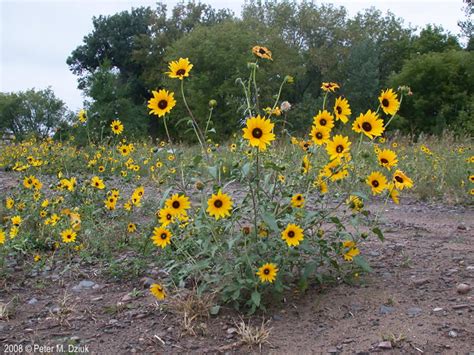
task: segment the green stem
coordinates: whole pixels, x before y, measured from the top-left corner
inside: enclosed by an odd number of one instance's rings
[[[325,106],[328,94],[328,93],[326,90],[323,100],[323,105],[322,109],[325,110]]]
[[[393,114],[387,123],[384,128],[385,128],[385,131],[393,119],[397,114],[399,112],[397,112]],[[399,106],[401,106],[402,101],[403,99],[403,95],[401,95]]]
[[[260,110],[259,103],[259,98],[258,87],[256,81],[256,72],[258,60],[255,63],[255,65],[252,72],[252,79],[254,86],[255,94],[256,110],[258,114]]]
[[[213,111],[213,109],[211,106],[208,119],[206,124],[205,131],[204,135],[206,140],[207,140],[207,136],[209,124],[210,123]]]

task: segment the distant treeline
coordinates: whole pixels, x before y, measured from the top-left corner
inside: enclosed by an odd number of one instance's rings
[[[420,30],[406,26],[402,20],[391,13],[384,14],[372,7],[350,18],[345,8],[305,1],[251,1],[245,3],[238,18],[230,10],[217,10],[208,5],[193,2],[177,4],[170,12],[165,3],[158,3],[155,9],[142,7],[108,16],[94,17],[92,31],[66,60],[71,70],[78,77],[79,87],[90,99],[86,104],[90,128],[97,132],[117,117],[124,123],[127,135],[139,138],[147,136],[164,137],[163,126],[156,118],[149,116],[146,103],[154,89],[166,88],[175,92],[178,102],[168,120],[177,122],[187,114],[179,98],[179,81],[173,81],[165,75],[169,61],[187,57],[194,65],[190,78],[186,79],[185,88],[190,105],[200,120],[206,120],[209,100],[217,100],[213,121],[217,140],[224,139],[240,128],[243,94],[235,79],[248,77],[247,63],[256,60],[250,49],[255,45],[267,46],[273,53],[273,61],[260,61],[257,79],[263,107],[270,105],[284,76],[294,76],[294,83],[283,88],[282,99],[291,102],[292,108],[288,115],[291,130],[296,133],[307,129],[313,116],[322,105],[321,81],[329,81],[341,84],[339,94],[348,98],[354,115],[377,106],[377,98],[382,88],[410,85],[413,95],[404,98],[400,116],[390,128],[413,133],[438,133],[447,128],[474,134],[473,108],[474,62],[472,31],[472,5],[468,0],[463,4],[467,16],[458,23],[467,45],[461,46],[458,37],[435,25],[429,25]],[[175,131],[174,135],[185,141],[193,138],[185,132],[187,127],[171,125]],[[63,122],[63,131],[68,129]]]

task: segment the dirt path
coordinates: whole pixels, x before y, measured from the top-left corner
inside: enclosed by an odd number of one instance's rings
[[[400,206],[390,205],[384,215],[385,243],[374,239],[365,244],[362,251],[369,259],[375,273],[361,277],[360,284],[353,286],[343,284],[311,289],[302,295],[295,293],[281,307],[273,309],[265,316],[271,329],[270,344],[263,347],[263,353],[355,353],[364,354],[381,351],[397,353],[466,353],[474,351],[474,290],[464,294],[457,293],[456,286],[463,281],[474,288],[474,209],[406,202]],[[156,304],[148,293],[129,295],[130,290],[143,288],[139,280],[127,283],[113,283],[98,276],[96,265],[82,265],[64,272],[64,265],[59,264],[53,269],[31,274],[31,268],[17,265],[13,277],[7,280],[0,280],[0,302],[10,302],[11,316],[8,321],[0,321],[0,344],[4,352],[7,344],[49,346],[73,344],[94,353],[110,354],[135,352],[139,353],[214,352],[225,349],[248,353],[248,348],[226,346],[239,340],[233,328],[239,316],[230,311],[196,325],[196,335],[183,334],[182,319]],[[391,341],[392,349],[382,350],[384,339]],[[251,322],[258,325],[262,317],[254,317]]]

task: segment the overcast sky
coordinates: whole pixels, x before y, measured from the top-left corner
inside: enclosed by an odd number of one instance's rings
[[[58,97],[65,101],[69,108],[76,111],[82,107],[83,97],[77,88],[77,78],[70,72],[65,60],[75,48],[82,43],[83,37],[92,31],[92,16],[109,15],[134,7],[145,6],[155,7],[156,1],[140,0],[131,1],[127,0],[0,0],[0,92],[7,92],[25,90],[30,88],[43,89],[50,85]],[[364,9],[373,6],[385,12],[388,10],[405,19],[406,24],[422,27],[429,23],[440,24],[454,34],[458,34],[457,20],[463,18],[462,0],[399,0],[395,1],[385,0],[339,0],[326,2],[345,6],[351,16]],[[217,8],[229,8],[239,15],[244,0],[201,0]],[[165,1],[171,8],[179,1]]]

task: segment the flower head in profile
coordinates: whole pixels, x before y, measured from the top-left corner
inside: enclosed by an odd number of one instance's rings
[[[323,82],[321,88],[323,91],[328,92],[336,92],[334,91],[340,88],[339,84],[338,84],[334,82]]]
[[[162,300],[166,298],[166,293],[164,289],[160,284],[154,283],[150,286],[150,290],[151,294],[159,300]]]
[[[6,235],[5,231],[4,230],[0,228],[0,245],[4,244],[5,243]]]
[[[357,196],[353,195],[351,195],[346,199],[346,203],[353,212],[358,212],[362,210],[364,206],[364,204],[361,198]]]
[[[209,215],[216,218],[216,220],[230,216],[233,203],[231,197],[219,190],[217,194],[212,194],[211,198],[209,198],[208,203],[208,207],[206,211],[210,214]]]
[[[385,113],[386,114],[394,116],[398,110],[400,106],[400,103],[397,97],[397,95],[392,89],[388,89],[386,90],[381,92],[380,96],[378,98],[382,109]]]
[[[250,145],[254,147],[258,147],[259,151],[265,151],[267,147],[275,139],[275,135],[273,132],[274,124],[268,119],[260,117],[258,114],[257,117],[251,117],[247,120],[246,125],[243,129],[243,138],[248,140]]]
[[[261,46],[254,46],[252,49],[253,54],[254,54],[259,57],[265,59],[273,60],[272,57],[272,53],[268,48]]]
[[[344,123],[348,123],[348,116],[351,115],[352,111],[351,111],[349,103],[347,99],[340,97],[338,97],[335,102],[334,108],[334,112],[336,119],[340,120]]]
[[[193,67],[193,64],[191,64],[188,58],[181,58],[177,61],[171,61],[168,66],[169,70],[169,72],[165,73],[171,78],[176,78],[182,80],[186,77],[188,77],[190,72]]]
[[[158,91],[152,91],[153,97],[148,102],[148,108],[151,108],[150,114],[154,114],[162,118],[165,114],[169,113],[176,104],[176,100],[174,98],[174,94],[175,93],[162,89]]]
[[[113,120],[110,126],[112,130],[112,131],[115,135],[119,135],[123,132],[124,128],[124,127],[120,120],[116,119],[118,120]]]
[[[260,277],[259,278],[262,283],[267,282],[272,283],[276,278],[279,269],[278,269],[276,264],[272,263],[266,263],[259,268],[257,273],[255,274]]]
[[[344,254],[343,256],[346,261],[352,261],[354,257],[360,254],[360,252],[358,248],[356,246],[355,242],[350,240],[347,240],[343,242],[343,248],[345,249]]]
[[[393,182],[396,188],[400,190],[402,190],[405,188],[412,188],[413,186],[413,181],[400,170],[396,170],[393,176]]]

